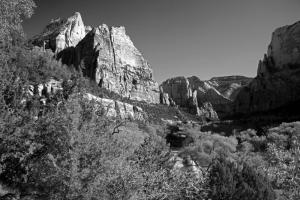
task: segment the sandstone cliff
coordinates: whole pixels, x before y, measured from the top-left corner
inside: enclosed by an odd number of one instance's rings
[[[259,62],[257,77],[246,87],[239,92],[234,104],[234,113],[247,113],[267,111],[279,108],[300,100],[300,21],[292,25],[283,27],[276,29],[272,35],[271,43],[268,48],[268,53],[265,55],[263,60]]]
[[[162,94],[168,94],[164,96],[169,97],[169,101],[174,101],[176,105],[178,105],[184,108],[187,108],[190,113],[200,116],[204,116],[208,118],[213,120],[218,119],[218,116],[209,102],[206,101],[207,99],[200,98],[202,97],[204,91],[203,88],[199,85],[201,81],[197,81],[195,77],[188,78],[182,77],[175,77],[177,78],[172,78],[165,81],[161,84],[161,88]]]
[[[162,103],[167,104],[172,101],[179,106],[188,108],[190,113],[209,118],[214,119],[218,119],[218,115],[222,115],[227,112],[231,112],[231,105],[237,94],[240,89],[248,84],[252,79],[247,77],[239,76],[217,77],[211,79],[207,81],[202,81],[197,77],[193,76],[188,78],[182,77],[178,77],[169,79],[165,81],[161,84],[161,99]]]
[[[81,17],[79,13],[75,13],[75,15],[65,20],[56,20],[46,27],[43,33],[33,38],[32,43],[35,45],[41,46],[46,43],[45,48],[50,48],[57,53],[57,58],[69,66],[73,66],[78,70],[82,70],[84,75],[95,81],[100,87],[105,88],[131,100],[144,101],[151,103],[159,103],[160,99],[158,85],[153,78],[153,73],[151,68],[138,49],[134,45],[129,36],[127,35],[124,27],[109,27],[104,24],[97,27],[84,26]]]
[[[52,20],[45,28],[42,32],[42,33],[35,36],[31,39],[31,41],[34,45],[43,47],[49,49],[50,49],[54,52],[59,52],[64,49],[68,47],[73,47],[77,45],[81,39],[83,39],[86,33],[85,32],[85,27],[81,17],[80,13],[76,12],[74,15],[66,19],[60,19]]]
[[[222,77],[214,77],[207,81],[205,81],[216,89],[225,97],[233,101],[236,97],[240,90],[241,89],[245,86],[249,84],[253,79],[254,78],[251,78],[243,76],[226,76]]]

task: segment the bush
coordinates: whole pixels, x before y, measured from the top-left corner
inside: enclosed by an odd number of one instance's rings
[[[213,163],[210,170],[209,183],[210,189],[209,197],[213,200],[228,200],[226,199],[237,200],[243,199],[248,200],[271,200],[275,199],[275,194],[271,186],[266,178],[257,172],[246,164],[242,165],[238,165],[223,158],[217,158]]]

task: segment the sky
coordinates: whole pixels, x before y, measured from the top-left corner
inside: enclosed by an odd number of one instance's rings
[[[80,12],[85,25],[97,26],[104,23],[110,26],[125,26],[127,33],[153,69],[155,80],[160,83],[169,78],[177,76],[196,76],[205,81],[212,77],[230,75],[241,75],[254,77],[256,74],[258,62],[266,52],[271,39],[272,32],[278,27],[294,23],[300,20],[300,0],[40,0],[36,1],[37,7],[32,18],[24,21],[23,25],[28,37],[40,33],[51,19],[70,17],[76,11]]]

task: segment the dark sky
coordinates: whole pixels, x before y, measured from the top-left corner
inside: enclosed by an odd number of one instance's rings
[[[266,51],[271,38],[271,34],[275,28],[296,22],[300,19],[300,0],[40,0],[36,2],[38,6],[32,18],[24,22],[25,30],[28,36],[39,33],[51,19],[69,17],[76,11],[80,12],[86,25],[96,26],[105,23],[111,26],[123,25],[136,46],[153,67],[155,79],[160,82],[168,78],[180,75],[188,76],[195,75],[203,79],[208,79],[214,76],[235,75],[255,76],[258,62]]]

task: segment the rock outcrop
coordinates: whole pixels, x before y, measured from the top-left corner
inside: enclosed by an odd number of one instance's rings
[[[258,112],[270,111],[291,104],[300,100],[300,22],[295,23],[295,24],[276,29],[272,36],[271,42],[268,48],[268,53],[264,56],[263,60],[259,62],[257,73],[257,77],[246,87],[239,92],[234,104],[234,114],[240,113],[244,114]]]
[[[127,103],[110,99],[98,97],[89,93],[86,93],[82,96],[89,101],[94,101],[95,103],[96,109],[101,109],[102,114],[107,117],[114,118],[119,118],[124,120],[126,119],[143,121],[147,119],[147,114],[143,110],[143,109],[137,106]],[[26,90],[27,97],[31,97],[37,94],[40,98],[40,103],[45,106],[50,97],[58,92],[63,90],[62,86],[62,82],[54,79],[50,79],[49,81],[44,84],[40,84],[35,86],[29,85],[27,92]],[[24,104],[28,101],[25,99],[21,102]],[[76,95],[72,95],[71,99],[77,96]]]
[[[239,76],[217,77],[211,79],[207,81],[202,81],[197,77],[193,76],[188,78],[183,77],[179,77],[173,78],[167,80],[161,84],[161,103],[167,104],[165,99],[169,97],[169,101],[172,100],[178,105],[182,107],[187,107],[189,112],[196,115],[200,116],[204,116],[211,119],[218,119],[218,116],[231,111],[231,106],[232,102],[235,98],[239,90],[248,84],[252,79],[247,77]]]
[[[143,121],[147,119],[147,116],[145,112],[140,107],[130,104],[119,101],[113,100],[111,99],[101,98],[88,93],[87,92],[84,96],[87,100],[96,102],[97,104],[97,108],[95,109],[102,109],[98,111],[104,112],[102,114],[108,117],[116,118],[117,117],[124,120],[127,119]]]
[[[167,80],[161,84],[161,96],[167,96],[177,105],[187,109],[191,113],[200,116],[206,117],[209,119],[214,120],[218,119],[218,115],[214,110],[212,104],[207,102],[207,98],[203,98],[205,90],[200,85],[201,81],[195,77],[188,78],[182,77],[172,78]],[[160,102],[163,103],[165,102]]]
[[[160,100],[158,84],[153,79],[153,73],[150,66],[139,51],[134,45],[129,36],[127,35],[124,27],[109,27],[104,24],[97,27],[84,26],[79,13],[76,13],[74,16],[65,20],[57,20],[47,26],[44,32],[33,39],[33,44],[41,46],[44,41],[49,41],[45,48],[50,48],[57,53],[57,58],[69,66],[73,66],[78,70],[82,70],[84,75],[95,81],[100,87],[105,88],[122,96],[132,100],[143,101],[150,103],[159,103]]]
[[[213,87],[226,98],[231,100],[231,101],[235,100],[235,99],[241,88],[242,88],[250,83],[253,79],[254,78],[251,78],[243,76],[225,76],[223,77],[214,77],[207,81],[206,82]]]
[[[74,15],[66,19],[60,19],[52,20],[46,27],[41,34],[34,36],[31,40],[32,43],[37,46],[43,47],[47,49],[51,49],[52,51],[57,53],[64,49],[68,48],[69,47],[75,47],[84,37],[86,33],[84,24],[81,17],[80,13],[76,12]]]

